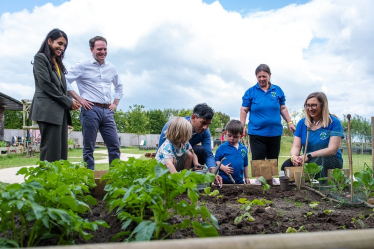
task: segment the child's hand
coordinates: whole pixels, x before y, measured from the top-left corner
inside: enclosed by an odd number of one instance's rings
[[[226,174],[232,174],[234,171],[232,167],[228,167],[232,164],[230,163],[226,165],[221,165],[220,170],[224,171]]]

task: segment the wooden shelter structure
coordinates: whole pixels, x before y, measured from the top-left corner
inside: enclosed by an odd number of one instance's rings
[[[0,93],[0,141],[3,141],[4,139],[4,116],[5,110],[19,111],[23,111],[23,106],[22,102],[19,101],[1,92]]]

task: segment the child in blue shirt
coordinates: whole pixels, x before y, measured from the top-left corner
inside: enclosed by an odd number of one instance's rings
[[[230,173],[236,184],[250,183],[248,171],[248,157],[247,148],[242,144],[239,141],[243,133],[244,127],[242,123],[238,120],[230,120],[227,124],[225,128],[226,132],[225,133],[227,137],[227,141],[218,148],[216,152],[215,157],[217,167],[222,159],[222,158],[226,158],[220,167],[219,174],[222,178],[224,184],[233,184],[229,176]],[[245,178],[243,182],[244,176]]]

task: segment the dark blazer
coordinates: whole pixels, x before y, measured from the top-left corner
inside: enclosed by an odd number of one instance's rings
[[[63,72],[61,72],[61,80],[57,72],[52,70],[52,67],[47,58],[43,53],[37,53],[34,58],[33,71],[35,82],[35,92],[32,103],[29,118],[30,120],[45,122],[57,125],[62,125],[64,113],[67,113],[67,121],[70,126],[71,124],[71,117],[69,111],[65,112],[65,110],[69,110],[72,105],[73,101],[68,95],[66,89],[66,81]]]

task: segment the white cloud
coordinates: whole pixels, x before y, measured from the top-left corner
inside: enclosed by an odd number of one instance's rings
[[[226,12],[218,2],[209,5],[197,0],[138,0],[108,0],[104,2],[97,0],[72,0],[57,7],[49,4],[36,8],[31,12],[4,13],[0,19],[0,43],[2,58],[0,65],[0,91],[17,99],[32,98],[34,85],[31,62],[46,34],[57,26],[68,34],[69,44],[66,54],[65,64],[68,68],[77,61],[89,56],[88,39],[96,35],[104,35],[108,40],[108,58],[116,67],[125,86],[125,94],[120,103],[120,108],[126,111],[129,105],[142,104],[147,108],[191,108],[197,103],[206,102],[216,110],[237,118],[245,90],[256,83],[255,68],[262,63],[268,64],[272,70],[272,82],[280,86],[286,94],[288,109],[301,110],[305,97],[313,91],[325,91],[328,97],[331,111],[339,116],[349,113],[367,117],[374,116],[371,93],[374,87],[371,83],[374,73],[372,68],[374,49],[371,45],[374,32],[372,11],[374,2],[367,0],[352,1],[346,0],[315,0],[303,5],[293,4],[281,9],[262,12],[252,12],[243,17],[238,12]]]

